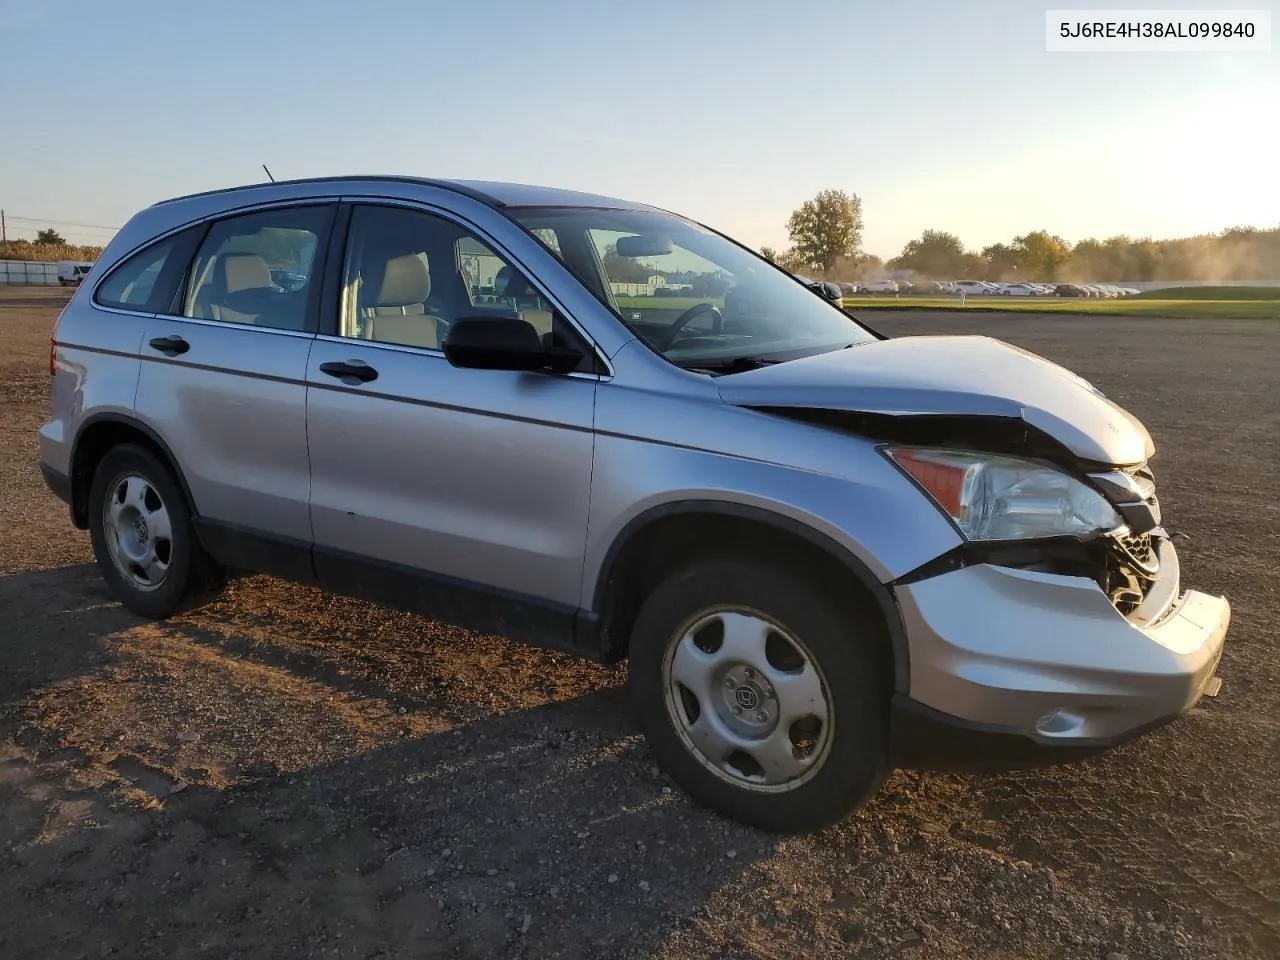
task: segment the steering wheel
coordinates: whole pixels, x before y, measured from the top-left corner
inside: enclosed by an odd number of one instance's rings
[[[673,345],[679,334],[688,323],[701,313],[709,311],[713,314],[713,320],[712,329],[715,334],[723,331],[723,315],[719,308],[708,302],[701,302],[689,308],[680,314],[669,328],[659,346],[660,351],[668,349]]]

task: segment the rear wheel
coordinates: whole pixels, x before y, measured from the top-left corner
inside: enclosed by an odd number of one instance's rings
[[[132,611],[151,619],[162,619],[210,599],[223,586],[225,574],[204,551],[195,534],[188,505],[180,487],[169,468],[150,451],[140,446],[128,444],[111,448],[99,462],[90,487],[88,507],[89,528],[96,560],[111,594]]]
[[[886,775],[887,693],[874,651],[884,628],[875,614],[858,604],[836,603],[818,588],[789,573],[732,560],[714,560],[686,568],[660,584],[642,606],[631,638],[629,680],[640,723],[660,765],[696,800],[734,819],[771,830],[796,833],[818,829],[843,818],[876,793]]]

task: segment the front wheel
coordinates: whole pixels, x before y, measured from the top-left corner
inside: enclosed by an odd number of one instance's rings
[[[804,580],[783,571],[732,560],[715,560],[677,572],[656,588],[641,607],[631,639],[629,683],[641,726],[660,765],[697,801],[733,819],[779,832],[810,832],[842,819],[877,792],[887,772],[887,689],[875,654],[884,630],[876,615],[851,603],[838,603]]]

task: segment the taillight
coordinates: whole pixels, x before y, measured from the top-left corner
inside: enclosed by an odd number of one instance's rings
[[[51,331],[50,337],[49,358],[49,368],[50,376],[54,376],[56,372],[57,348],[57,338],[59,329],[64,315],[70,304],[68,303],[59,313]]]

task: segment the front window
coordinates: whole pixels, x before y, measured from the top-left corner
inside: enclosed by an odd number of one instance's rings
[[[352,213],[347,246],[340,326],[341,336],[403,346],[439,350],[455,320],[489,317],[522,319],[532,326],[545,346],[582,346],[576,333],[530,281],[483,241],[451,220],[399,206],[358,205]]]
[[[830,351],[876,339],[841,309],[773,265],[717,233],[672,214],[645,211],[539,207],[506,211],[557,255],[643,342],[677,365],[726,372]]]

